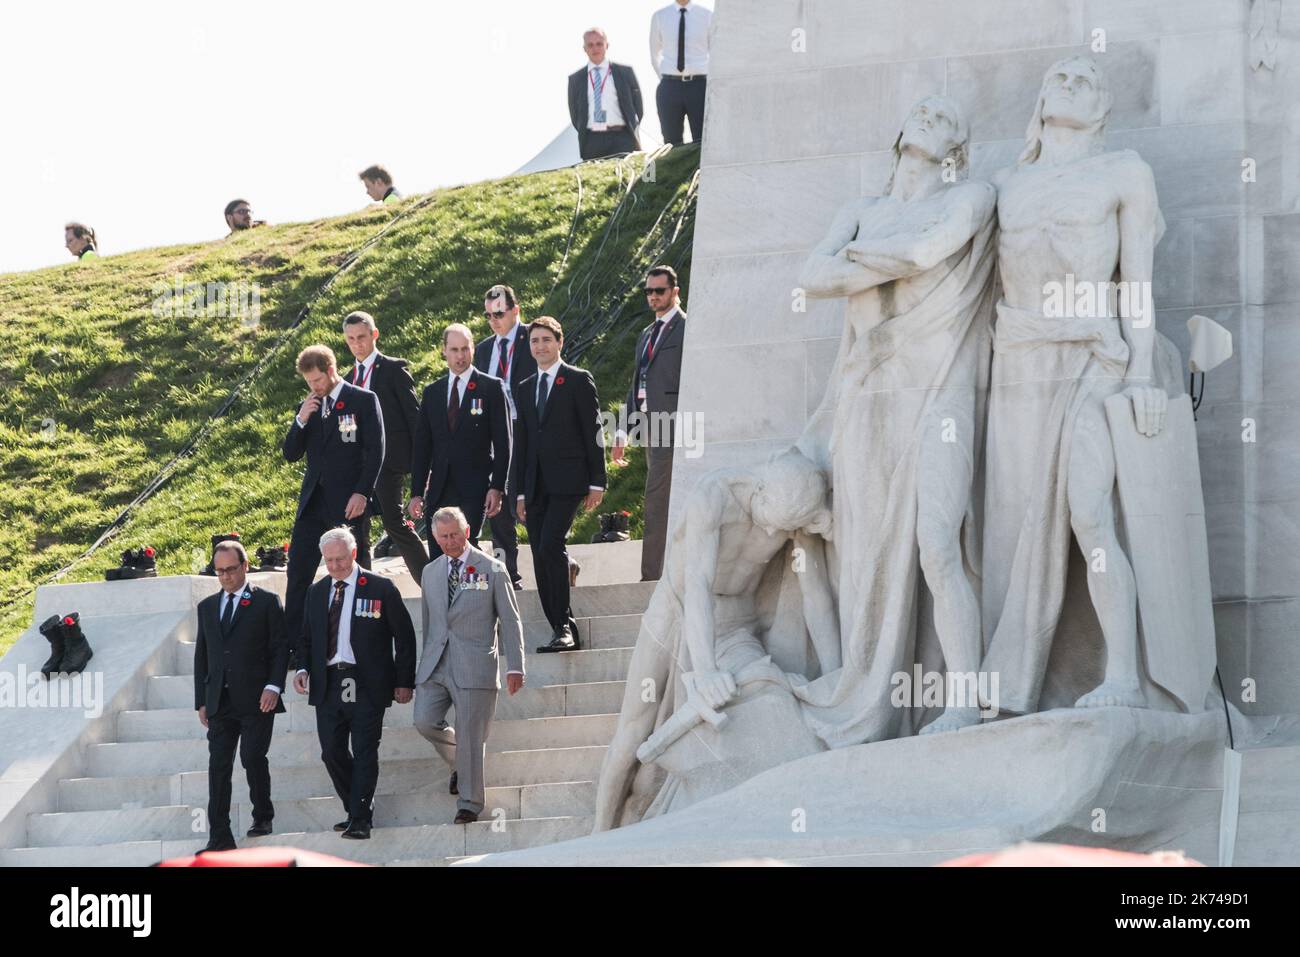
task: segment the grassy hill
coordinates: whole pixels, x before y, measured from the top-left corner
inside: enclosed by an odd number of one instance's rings
[[[519,295],[525,319],[549,313],[565,324],[567,359],[594,371],[603,405],[613,409],[627,388],[636,333],[651,318],[638,288],[647,266],[667,261],[688,285],[698,150],[688,146],[657,157],[648,176],[643,156],[449,189],[333,219],[263,227],[222,241],[149,250],[0,277],[0,307],[7,339],[0,361],[0,654],[30,624],[35,587],[51,581],[101,580],[127,547],[155,546],[160,574],[190,573],[206,562],[210,534],[238,530],[249,547],[287,541],[303,463],[287,464],[279,452],[284,430],[305,389],[292,363],[302,346],[325,341],[350,365],[339,327],[345,313],[362,308],[377,317],[382,351],[410,359],[419,389],[443,373],[439,336],[447,323],[466,322],[479,338],[488,333],[481,294],[493,282],[509,282]],[[260,312],[198,301],[197,308],[172,291],[178,284],[255,284]],[[634,450],[630,467],[611,473],[603,510],[629,509],[638,536],[644,461]],[[576,524],[572,541],[587,541],[595,528],[594,515]]]

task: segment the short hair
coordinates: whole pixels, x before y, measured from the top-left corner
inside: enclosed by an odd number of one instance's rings
[[[239,198],[230,201],[226,206],[224,212],[225,216],[230,216],[240,204],[248,204],[251,208],[251,203],[245,199]]]
[[[606,42],[608,45],[608,37],[604,29],[593,25],[583,32],[584,45],[587,36],[594,33],[600,35]]]
[[[392,185],[392,177],[384,167],[379,165],[371,165],[359,173],[359,178],[363,180],[378,180],[390,186]]]
[[[223,552],[230,552],[235,554],[239,560],[241,564],[248,563],[248,558],[247,553],[243,545],[239,541],[227,540],[219,543],[213,548],[213,558],[214,564],[217,555]]]
[[[65,231],[69,230],[73,231],[74,237],[79,239],[84,238],[89,240],[91,248],[97,250],[97,245],[94,230],[82,223],[73,221],[65,224]]]
[[[449,334],[454,332],[462,335],[467,339],[471,350],[474,346],[474,338],[472,333],[468,326],[462,323],[451,323],[444,329],[443,340],[443,345],[447,345],[447,339]]]
[[[374,319],[369,313],[362,311],[353,311],[347,315],[343,321],[342,328],[345,333],[349,326],[361,324],[365,325],[372,331],[377,330],[377,325]]]
[[[676,270],[670,266],[661,264],[651,268],[647,273],[647,278],[655,276],[661,276],[665,277],[670,281],[670,285],[674,287],[678,286],[678,278]]]
[[[447,506],[438,509],[432,516],[432,521],[435,525],[440,522],[444,522],[456,521],[459,528],[469,531],[469,524],[467,518],[461,509],[455,506]]]
[[[531,342],[531,332],[540,327],[551,331],[558,341],[563,339],[563,333],[561,324],[555,318],[548,316],[542,316],[532,320],[529,336]]]
[[[514,308],[518,303],[513,288],[505,284],[495,284],[486,291],[484,295],[485,302],[503,297],[505,298],[507,310]]]
[[[299,373],[314,371],[326,372],[337,367],[335,354],[329,347],[321,344],[314,344],[303,349],[297,357],[296,366]]]
[[[343,541],[350,550],[357,548],[357,541],[351,530],[346,526],[339,526],[326,531],[319,539],[319,548],[323,552],[327,544],[337,541]]]

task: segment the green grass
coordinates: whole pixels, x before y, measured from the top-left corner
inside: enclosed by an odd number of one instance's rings
[[[594,372],[603,405],[612,410],[626,391],[636,334],[651,317],[638,290],[645,268],[657,261],[673,264],[687,289],[698,151],[688,146],[657,159],[653,179],[642,177],[643,157],[460,187],[321,221],[264,227],[223,241],[155,249],[0,277],[0,315],[6,342],[0,365],[0,653],[30,624],[35,588],[64,570],[61,581],[101,580],[125,548],[149,543],[158,550],[159,574],[187,574],[206,561],[210,534],[238,530],[249,547],[287,541],[302,472],[279,454],[283,431],[306,389],[292,364],[299,348],[325,341],[350,365],[339,327],[345,313],[362,308],[378,318],[382,351],[410,359],[418,389],[443,373],[440,332],[450,322],[466,322],[479,338],[488,333],[480,295],[501,280],[515,286],[526,319],[546,313],[558,317],[566,329],[565,358]],[[260,319],[160,311],[154,304],[180,273],[185,283],[255,282],[260,296]],[[632,449],[628,468],[610,471],[610,487],[601,511],[628,509],[638,537],[645,460]],[[84,554],[117,517],[196,436],[201,441],[96,552]],[[218,419],[212,420],[238,385],[279,344],[278,351]],[[577,521],[571,541],[587,541],[597,526],[594,514]],[[320,292],[353,252],[370,242],[351,266]],[[295,329],[292,325],[309,302],[311,310]]]

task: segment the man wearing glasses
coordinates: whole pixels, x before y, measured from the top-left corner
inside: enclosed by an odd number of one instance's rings
[[[264,220],[252,220],[251,204],[246,199],[235,199],[226,205],[224,213],[226,223],[232,233],[267,224]]]
[[[513,396],[520,383],[537,372],[537,364],[531,353],[528,339],[530,326],[521,321],[519,305],[513,289],[508,285],[498,283],[485,292],[484,310],[493,334],[482,341],[475,348],[474,365],[479,371],[503,380],[513,436],[517,425],[517,410]],[[518,555],[514,491],[508,487],[501,508],[489,519],[493,544],[498,557],[504,561],[516,590],[522,589],[522,580],[518,572]]]
[[[208,729],[209,763],[208,843],[203,852],[236,848],[230,821],[233,763],[237,745],[247,777],[251,804],[250,838],[272,834],[271,782],[267,755],[272,738],[275,714],[286,710],[281,697],[289,653],[282,605],[276,593],[246,584],[248,562],[244,547],[235,540],[217,544],[211,560],[222,589],[198,603],[194,675],[196,708],[200,722]]]
[[[661,575],[666,544],[668,511],[673,463],[674,420],[677,407],[686,313],[680,308],[677,274],[671,266],[659,265],[650,270],[645,281],[647,303],[656,316],[655,321],[641,332],[636,345],[634,375],[626,400],[629,427],[641,422],[647,441],[647,473],[644,504],[641,577],[643,581],[658,580]],[[620,431],[615,437],[612,459],[617,468],[625,465],[626,434]],[[653,427],[645,416],[658,420]]]

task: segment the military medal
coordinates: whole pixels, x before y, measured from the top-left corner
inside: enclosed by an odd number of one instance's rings
[[[375,599],[371,601],[373,617],[377,619],[381,617],[381,600]]]

